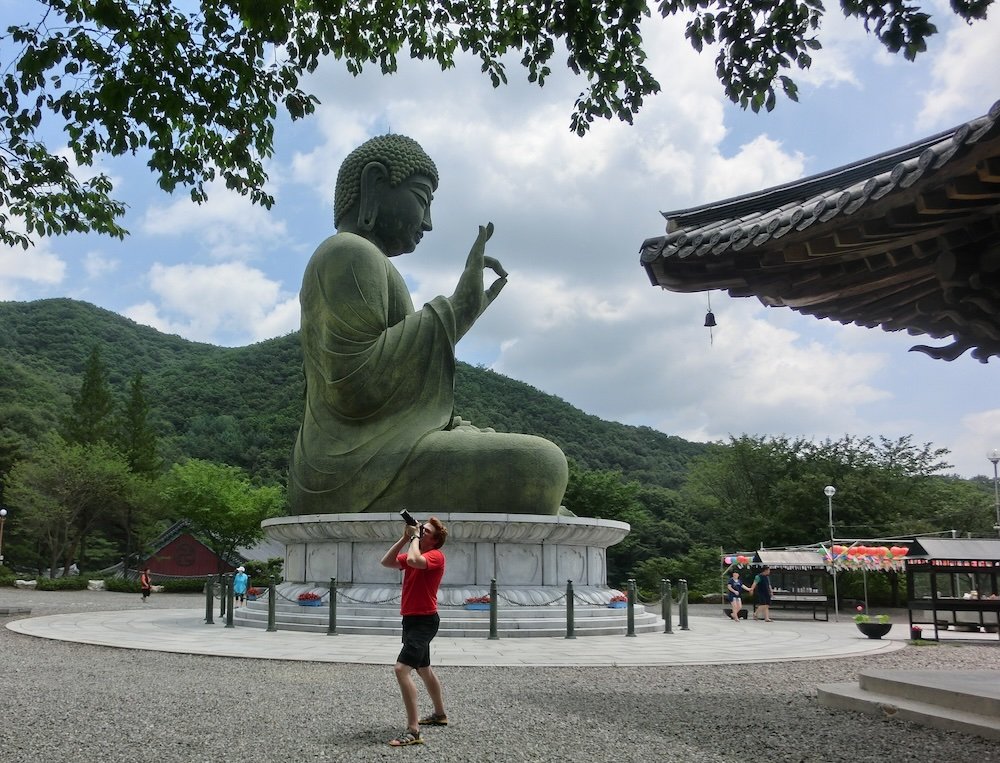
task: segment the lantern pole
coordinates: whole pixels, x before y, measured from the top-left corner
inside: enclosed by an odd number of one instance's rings
[[[837,583],[836,555],[833,551],[833,546],[835,542],[834,529],[832,499],[836,492],[836,487],[829,485],[824,488],[824,493],[828,499],[829,523],[831,563],[833,580],[835,615],[835,622],[839,622],[839,605]]]
[[[989,461],[993,464],[994,474],[995,507],[996,511],[996,523],[993,528],[1000,534],[1000,487],[998,487],[998,462],[1000,462],[1000,450],[994,449],[987,457]]]

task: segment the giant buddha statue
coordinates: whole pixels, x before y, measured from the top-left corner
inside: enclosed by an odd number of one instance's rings
[[[291,456],[289,494],[293,514],[417,511],[558,514],[568,478],[566,458],[556,445],[540,437],[478,429],[454,414],[455,346],[506,285],[507,275],[499,261],[484,254],[494,226],[481,226],[452,296],[437,296],[416,311],[404,281],[390,259],[414,251],[424,234],[432,230],[431,203],[439,181],[436,165],[414,140],[398,135],[382,135],[365,142],[344,160],[336,180],[334,224],[338,232],[321,243],[306,267],[300,294],[301,330],[306,386],[304,417]],[[496,277],[487,288],[483,282],[486,269]]]

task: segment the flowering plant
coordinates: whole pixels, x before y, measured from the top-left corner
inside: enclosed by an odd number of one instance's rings
[[[320,595],[310,591],[299,594],[297,598],[300,601],[313,601],[321,599]]]
[[[247,594],[253,596],[259,596],[263,593],[263,589],[255,587],[252,587],[247,590]]]
[[[854,618],[855,623],[877,623],[886,624],[890,622],[890,616],[885,614],[874,616],[874,617],[864,612],[864,607],[860,605],[857,608],[858,613]]]
[[[470,604],[489,604],[491,600],[489,595],[484,595],[476,597],[470,597],[465,600],[465,603]]]
[[[611,597],[610,602],[614,603],[615,602],[627,602],[627,596],[623,593],[619,592]]]

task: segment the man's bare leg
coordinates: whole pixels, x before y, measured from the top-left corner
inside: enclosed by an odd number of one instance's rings
[[[443,691],[440,683],[432,667],[426,667],[417,669],[418,674],[421,678],[427,690],[429,696],[433,704],[435,714],[441,716],[446,716],[443,699]]]
[[[412,677],[412,666],[397,662],[394,668],[395,675],[400,688],[407,717],[407,730],[419,734],[417,699],[417,688]]]

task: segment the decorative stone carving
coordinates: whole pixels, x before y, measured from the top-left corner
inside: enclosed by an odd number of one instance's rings
[[[517,604],[542,604],[559,602],[565,591],[567,581],[572,579],[576,595],[588,603],[605,604],[612,593],[607,587],[606,549],[628,535],[629,525],[611,520],[541,515],[438,513],[439,518],[450,528],[446,547],[447,567],[439,595],[440,604],[456,605],[487,591],[494,577],[503,596]],[[328,586],[331,578],[336,578],[340,589],[358,602],[379,602],[398,594],[401,572],[380,566],[381,555],[400,536],[400,518],[394,514],[332,514],[274,518],[262,523],[267,539],[286,544],[285,581],[279,590],[290,599],[303,590]]]

